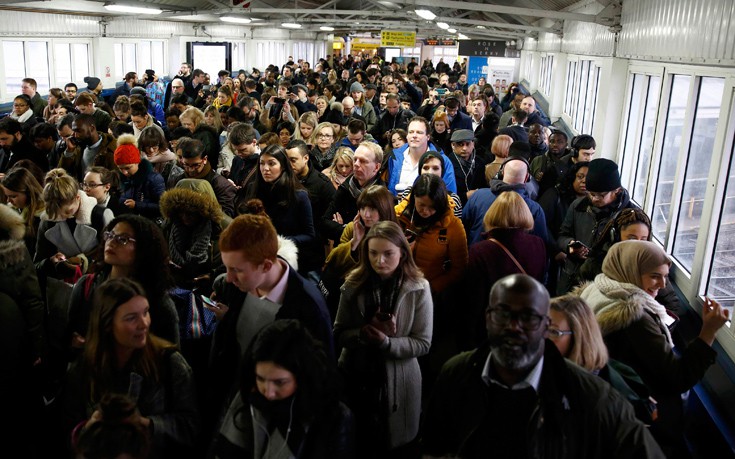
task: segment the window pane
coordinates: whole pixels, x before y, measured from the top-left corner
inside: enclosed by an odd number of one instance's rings
[[[735,150],[731,154],[727,186],[720,220],[712,263],[707,294],[719,299],[735,299]]]
[[[684,75],[675,75],[673,79],[662,148],[663,154],[659,171],[654,206],[652,214],[653,236],[663,243],[666,232],[673,192],[675,176],[681,142],[683,123],[689,91],[691,77]]]
[[[122,44],[117,43],[119,44],[114,44],[115,64],[118,71],[124,72],[123,57],[123,53]]]
[[[164,62],[164,43],[161,41],[152,41],[151,44],[151,67],[148,68],[155,70],[157,74],[158,73],[162,73],[165,67]],[[146,70],[145,68],[140,70]]]
[[[660,83],[660,77],[656,76],[649,79],[646,103],[639,153],[637,154],[638,164],[634,192],[634,198],[639,204],[643,203],[645,199],[646,183],[649,172],[655,129],[656,116],[658,107]]]
[[[592,125],[594,118],[594,113],[596,104],[599,73],[599,67],[593,65],[590,70],[590,77],[588,80],[588,84],[586,102],[584,111],[584,115],[582,132],[592,133]]]
[[[82,81],[84,77],[90,74],[89,69],[90,69],[88,45],[83,43],[75,43],[71,45],[73,66],[73,77],[68,81]]]
[[[136,67],[136,45],[133,43],[124,43],[123,46],[123,65],[121,69],[121,76],[130,71],[135,71]]]
[[[700,88],[688,158],[682,197],[674,242],[673,254],[684,266],[687,270],[691,271],[704,201],[719,116],[724,85],[724,78],[702,78]]]
[[[37,83],[37,91],[44,94],[50,89],[50,81],[47,46],[47,42],[26,42],[26,49],[28,58],[27,63],[27,75],[35,79]]]
[[[635,198],[635,182],[633,178],[636,176],[635,165],[638,155],[636,147],[637,143],[639,123],[641,106],[644,102],[643,96],[644,84],[647,77],[641,74],[634,74],[629,87],[630,95],[624,118],[622,118],[627,120],[625,127],[625,135],[621,167],[621,178],[623,183],[628,189],[632,191],[632,197]]]
[[[6,90],[9,97],[14,97],[21,93],[21,81],[25,76],[25,61],[23,49],[23,42],[3,41],[4,60],[5,68]]]
[[[144,41],[138,44],[138,56],[137,67],[130,70],[126,70],[125,74],[129,71],[135,71],[142,74],[145,70],[151,68],[151,41]]]
[[[54,47],[55,75],[55,83],[57,87],[71,81],[71,74],[72,70],[70,45],[67,43],[57,43]]]

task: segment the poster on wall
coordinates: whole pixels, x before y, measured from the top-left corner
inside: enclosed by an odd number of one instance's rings
[[[469,59],[467,69],[467,77],[468,84],[477,84],[480,78],[485,78],[486,82],[488,80],[489,72],[488,61],[487,57],[482,57],[470,56]]]
[[[498,98],[502,98],[508,90],[508,87],[513,80],[513,75],[514,73],[513,68],[499,68],[495,69],[492,69],[490,77],[488,81],[493,87],[496,94]]]

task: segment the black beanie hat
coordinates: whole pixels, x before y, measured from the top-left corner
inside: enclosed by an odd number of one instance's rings
[[[101,81],[100,79],[96,77],[89,76],[84,78],[84,82],[87,83],[87,87],[89,90],[93,90],[97,88],[99,85]]]
[[[515,141],[510,145],[508,155],[510,156],[515,156],[522,157],[528,161],[530,161],[531,157],[531,148],[529,143],[520,141]]]
[[[586,178],[586,190],[592,192],[609,192],[621,187],[620,175],[617,164],[611,160],[603,158],[595,159],[590,162]]]
[[[343,126],[346,124],[345,116],[339,111],[335,109],[331,109],[327,115],[326,122]]]

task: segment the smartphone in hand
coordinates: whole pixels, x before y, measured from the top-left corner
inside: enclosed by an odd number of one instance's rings
[[[221,309],[214,300],[204,295],[200,295],[200,297],[205,304],[213,308],[217,309]]]

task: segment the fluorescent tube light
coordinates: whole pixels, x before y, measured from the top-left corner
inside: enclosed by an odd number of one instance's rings
[[[454,28],[449,28],[448,27],[447,32],[451,33],[455,33],[458,31]]]
[[[443,22],[438,22],[436,23],[438,27],[445,30],[449,28],[449,25],[447,23]]]
[[[104,5],[104,8],[110,11],[120,12],[127,13],[144,14],[148,14],[155,15],[160,14],[164,11],[160,9],[143,7],[123,5],[111,4],[107,5]]]
[[[320,30],[325,31],[334,31],[334,27],[328,26],[320,26]]]
[[[434,13],[429,10],[423,9],[416,9],[415,12],[418,16],[424,19],[429,20],[433,20],[437,17]]]
[[[285,22],[281,23],[281,26],[288,29],[299,29],[302,27],[301,24],[289,22]]]
[[[252,22],[251,18],[239,17],[223,16],[219,19],[224,22],[242,24],[248,24]]]

